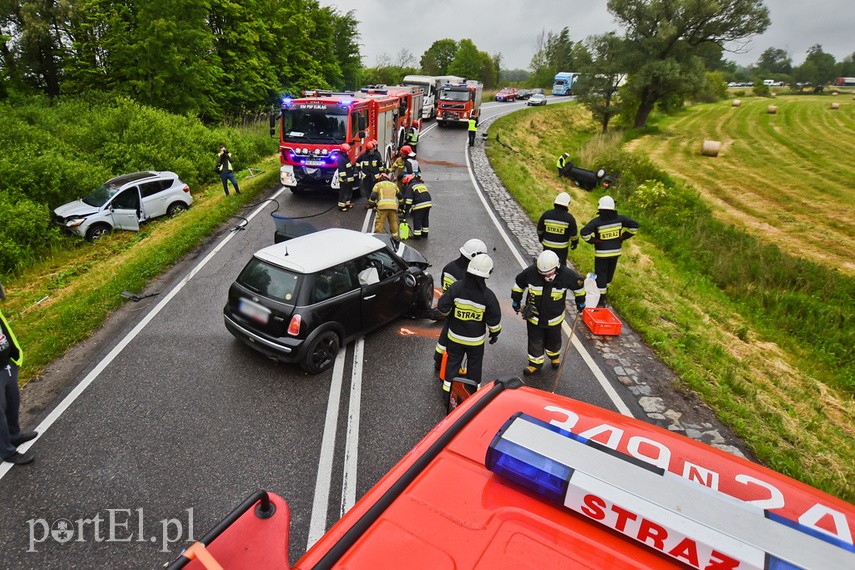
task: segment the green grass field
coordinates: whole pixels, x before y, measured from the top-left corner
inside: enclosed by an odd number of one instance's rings
[[[557,191],[568,189],[573,198],[570,210],[582,225],[593,216],[602,191],[587,193],[556,178],[554,163],[559,152],[568,151],[575,162],[592,169],[611,147],[629,149],[635,157],[649,157],[672,178],[658,195],[624,175],[617,191],[618,209],[641,221],[640,234],[626,245],[609,298],[620,313],[682,380],[677,389],[693,389],[752,449],[761,463],[852,502],[855,498],[855,375],[851,357],[855,338],[855,282],[847,253],[853,244],[853,156],[855,101],[825,96],[781,96],[775,99],[750,98],[734,109],[729,101],[692,107],[674,117],[659,118],[647,135],[625,143],[621,133],[600,137],[583,107],[570,103],[531,109],[497,120],[490,128],[487,154],[498,175],[534,221],[549,206]],[[593,268],[592,248],[583,244],[569,256],[580,272]],[[663,216],[671,202],[687,202],[686,196],[705,205],[691,210],[691,216]],[[703,139],[721,140],[723,147],[717,158],[699,156]],[[769,103],[779,106],[776,116],[766,113]],[[840,102],[840,109],[830,110],[832,100]]]

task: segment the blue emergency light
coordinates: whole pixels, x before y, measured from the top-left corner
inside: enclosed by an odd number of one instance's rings
[[[668,541],[695,549],[698,556],[711,552],[742,567],[772,570],[791,570],[819,568],[855,568],[852,546],[811,530],[798,523],[739,501],[628,456],[519,411],[505,422],[493,439],[486,453],[485,464],[488,469],[554,503],[559,507],[590,518],[647,546],[685,562],[683,551],[653,545]],[[657,528],[657,541],[650,541],[641,524],[642,520],[647,528]],[[634,514],[618,526],[615,522],[614,512]],[[592,516],[592,504],[598,515]]]
[[[292,103],[292,99],[289,97],[283,97],[282,100],[282,105],[285,106],[290,106]]]
[[[504,439],[503,435],[510,425],[518,418],[568,437],[579,438],[573,434],[531,416],[518,412],[505,423],[494,438],[489,447],[485,462],[488,469],[535,492],[539,495],[562,505],[573,468],[550,459],[520,444]]]

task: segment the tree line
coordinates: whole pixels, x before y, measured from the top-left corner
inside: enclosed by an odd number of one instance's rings
[[[188,114],[210,121],[245,115],[270,106],[282,92],[311,88],[341,88],[355,85],[361,65],[356,20],[352,12],[343,14],[333,8],[321,7],[316,0],[134,0],[118,3],[106,0],[69,0],[62,2],[23,0],[0,3],[0,98],[11,90],[43,93],[53,97],[106,90],[178,114]]]

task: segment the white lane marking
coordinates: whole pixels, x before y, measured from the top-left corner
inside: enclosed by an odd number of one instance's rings
[[[74,388],[47,416],[36,428],[39,433],[39,437],[19,447],[19,451],[23,452],[30,448],[56,421],[86,389],[177,294],[238,232],[231,232],[207,255],[171,290],[156,305]],[[247,223],[266,208],[270,203],[264,202],[246,218]],[[0,466],[0,481],[6,475],[13,464],[4,462]],[[284,192],[285,188],[281,187],[271,198],[275,198]]]
[[[356,499],[359,434],[361,407],[361,399],[364,352],[364,338],[360,338],[354,343],[353,366],[351,378],[351,387],[349,401],[342,487],[340,516],[342,516],[354,506]]]
[[[596,363],[574,334],[573,345],[618,411],[626,416],[633,417],[631,411],[618,395]],[[471,182],[492,221],[522,268],[529,266],[513,243],[503,227],[499,222],[476,180],[474,174],[469,157],[468,148],[464,147],[467,168]],[[569,338],[571,330],[566,321],[562,325],[562,329]]]
[[[336,357],[333,369],[319,460],[306,550],[310,549],[313,545],[326,531],[330,487],[335,448],[336,430],[338,421],[346,348],[342,347]]]

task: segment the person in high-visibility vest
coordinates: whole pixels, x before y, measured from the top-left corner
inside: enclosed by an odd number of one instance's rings
[[[379,179],[379,174],[385,169],[382,157],[377,149],[377,141],[373,140],[369,140],[365,145],[365,150],[356,158],[356,166],[360,173],[360,181],[361,193],[366,196],[370,195],[375,185]]]
[[[556,162],[556,167],[558,172],[558,176],[561,177],[563,176],[568,177],[570,176],[570,171],[574,166],[572,162],[568,160],[570,154],[566,152],[559,156]]]
[[[406,141],[408,145],[412,148],[413,152],[417,152],[417,148],[419,137],[419,132],[417,127],[411,126],[406,137]]]
[[[0,311],[0,455],[2,461],[18,465],[28,464],[33,461],[33,454],[29,451],[21,453],[17,451],[18,446],[37,437],[37,432],[22,432],[19,425],[20,397],[20,391],[18,383],[18,376],[19,368],[23,362],[23,351],[2,311]],[[0,283],[0,300],[5,300],[5,294]]]
[[[468,140],[469,146],[474,146],[475,138],[476,137],[478,120],[477,117],[470,117],[468,121]]]
[[[234,187],[235,193],[239,195],[240,193],[239,187],[233,171],[233,167],[232,158],[229,152],[225,146],[221,146],[218,157],[217,165],[215,169],[218,174],[220,175],[224,190],[225,195],[229,196],[228,182],[230,181]]]
[[[381,173],[379,176],[379,180],[374,186],[368,201],[368,208],[374,207],[376,211],[376,219],[374,229],[375,234],[385,231],[385,227],[388,221],[389,231],[393,237],[399,237],[398,232],[398,214],[399,204],[402,197],[399,189],[396,184],[390,181],[387,174]]]
[[[621,254],[622,242],[636,235],[639,228],[638,222],[626,216],[616,213],[614,199],[609,196],[603,196],[599,201],[598,205],[599,215],[586,224],[580,232],[581,238],[595,247],[595,267],[596,279],[600,294],[599,307],[607,307],[607,298],[608,288],[614,276],[618,260]]]

